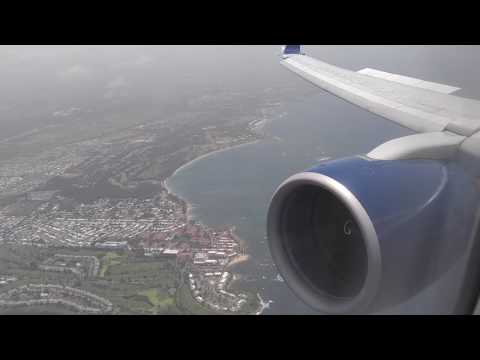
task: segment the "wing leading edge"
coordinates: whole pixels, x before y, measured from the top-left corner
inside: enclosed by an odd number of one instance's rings
[[[300,45],[287,45],[284,49],[283,57],[281,63],[295,73],[326,91],[371,112],[418,132],[432,132],[447,131],[464,136],[470,136],[480,130],[480,101],[460,97],[449,94],[460,88],[425,81],[387,73],[380,74],[379,70],[356,72],[331,65],[303,54]]]

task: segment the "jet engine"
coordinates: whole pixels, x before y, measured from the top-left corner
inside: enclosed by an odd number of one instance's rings
[[[439,280],[460,262],[467,259],[474,243],[479,194],[475,181],[455,162],[436,160],[375,160],[365,156],[357,156],[323,163],[305,172],[292,176],[281,185],[273,196],[268,213],[268,236],[271,253],[280,273],[294,293],[310,306],[323,313],[335,314],[375,313],[406,302]],[[453,312],[463,313],[468,310],[458,302]]]

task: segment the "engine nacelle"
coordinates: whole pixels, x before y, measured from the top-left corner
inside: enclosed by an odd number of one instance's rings
[[[292,176],[281,185],[273,197],[268,214],[268,236],[271,253],[280,273],[294,293],[312,307],[321,312],[339,314],[376,312],[407,301],[439,279],[461,259],[466,260],[471,249],[479,204],[479,192],[474,180],[456,163],[431,160],[405,160],[381,161],[358,156],[324,163],[306,172]]]

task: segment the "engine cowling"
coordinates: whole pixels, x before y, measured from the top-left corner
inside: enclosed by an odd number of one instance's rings
[[[273,196],[268,213],[268,236],[271,253],[281,275],[292,290],[310,306],[323,313],[343,314],[375,312],[405,302],[438,280],[461,259],[465,259],[471,249],[479,204],[479,191],[474,181],[457,163],[432,160],[405,160],[383,161],[359,156],[327,162],[305,172],[292,176],[281,185]]]

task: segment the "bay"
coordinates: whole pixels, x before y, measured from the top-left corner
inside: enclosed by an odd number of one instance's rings
[[[235,225],[237,232],[247,243],[251,260],[235,269],[244,275],[243,284],[258,292],[264,300],[273,301],[263,314],[316,314],[295,297],[278,275],[270,257],[266,240],[266,216],[271,196],[284,179],[296,173],[311,167],[320,161],[369,152],[375,147],[391,139],[412,134],[410,130],[405,129],[323,92],[301,100],[281,104],[274,115],[265,120],[262,130],[266,135],[265,139],[259,142],[211,154],[182,167],[167,182],[170,189],[193,206],[191,216],[209,226]],[[476,63],[467,55],[480,55],[478,47],[382,47],[321,47],[313,49],[331,62],[352,69],[362,69],[372,63],[379,69],[455,85],[455,76],[461,80],[465,87],[461,95],[476,97],[480,92],[479,82],[474,82],[465,76],[465,71],[458,72],[458,66],[462,64],[476,74]],[[292,83],[302,81],[292,77]]]

